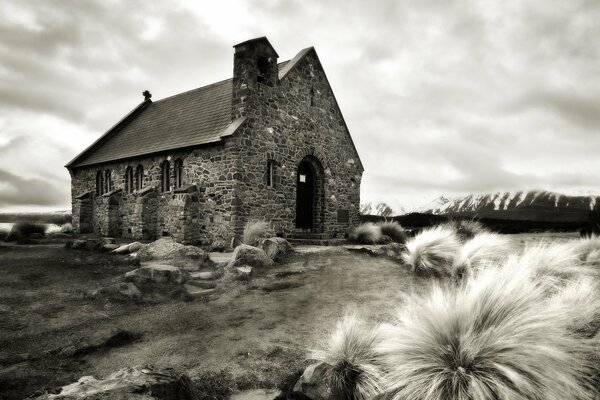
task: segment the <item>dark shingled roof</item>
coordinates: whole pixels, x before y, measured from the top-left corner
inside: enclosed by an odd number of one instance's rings
[[[180,148],[196,146],[220,141],[223,137],[231,135],[243,123],[244,118],[231,122],[232,92],[232,78],[165,98],[154,102],[148,101],[141,104],[67,165],[69,167],[80,167],[140,156]],[[280,71],[287,71],[286,66],[289,60],[278,64]]]
[[[195,89],[153,102],[148,99],[140,104],[86,149],[65,166],[69,168],[87,166],[173,150],[220,142],[224,138],[233,134],[246,121],[244,117],[231,122],[232,108],[232,78]],[[311,47],[302,50],[292,59],[278,64],[279,79],[283,79],[306,54],[315,48]]]

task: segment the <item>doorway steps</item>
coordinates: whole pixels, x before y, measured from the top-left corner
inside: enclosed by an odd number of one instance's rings
[[[293,233],[287,236],[286,240],[292,244],[297,245],[316,245],[329,246],[342,245],[347,243],[347,240],[343,238],[332,238],[330,234],[310,232],[309,230],[298,230]]]

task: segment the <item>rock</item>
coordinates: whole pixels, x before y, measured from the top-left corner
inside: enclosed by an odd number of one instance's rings
[[[39,240],[44,238],[44,234],[40,233],[32,233],[29,235],[29,239]]]
[[[67,242],[65,245],[66,248],[75,249],[83,249],[85,246],[85,240],[78,239],[74,239]]]
[[[110,252],[115,250],[115,249],[119,248],[119,246],[115,244],[106,244],[102,246],[102,250],[105,251]]]
[[[205,271],[201,272],[194,272],[190,273],[191,280],[192,279],[211,280],[215,280],[221,277],[220,273],[216,271]]]
[[[206,289],[211,289],[216,287],[217,283],[213,281],[195,280],[191,280],[187,281],[187,284],[201,288]]]
[[[378,241],[379,244],[385,244],[394,243],[394,241],[391,237],[386,235],[382,235]]]
[[[88,399],[120,399],[143,400],[155,399],[162,400],[193,400],[197,398],[191,381],[189,377],[172,369],[155,369],[151,367],[139,366],[137,367],[121,369],[104,379],[96,379],[91,376],[84,376],[75,383],[63,386],[57,394],[47,394],[37,397],[38,400],[48,400],[53,399],[57,400]]]
[[[103,240],[101,239],[89,239],[85,241],[84,249],[92,251],[97,251],[101,250],[103,245],[105,244]]]
[[[249,266],[241,266],[243,267],[239,267],[235,268],[235,272],[237,275],[238,279],[243,280],[249,280],[252,274],[253,269]]]
[[[125,274],[124,279],[127,282],[132,282],[136,284],[159,283],[163,283],[182,284],[188,280],[189,275],[177,267],[171,265],[154,263],[150,263]]]
[[[378,255],[383,255],[395,259],[401,259],[402,255],[406,248],[405,245],[398,243],[391,243],[383,246],[377,251]]]
[[[303,374],[296,383],[293,389],[294,392],[299,393],[313,400],[333,400],[332,389],[329,383],[329,376],[331,367],[327,364],[323,362],[308,365]]]
[[[272,259],[262,249],[244,244],[242,244],[234,249],[231,261],[229,263],[229,267],[245,266],[262,267],[274,265]]]
[[[246,391],[232,393],[229,400],[272,400],[276,398],[282,392],[277,389],[252,389],[250,390],[244,390]]]
[[[213,289],[205,289],[194,286],[189,284],[185,284],[184,287],[188,295],[194,298],[204,297],[214,293],[216,292],[216,289],[212,288]]]
[[[93,293],[96,296],[109,297],[114,300],[136,300],[141,299],[142,295],[140,291],[133,283],[129,282],[122,282],[107,286],[102,288]]]
[[[195,266],[199,265],[210,264],[210,260],[208,254],[201,249],[197,247],[189,245],[185,245],[175,242],[172,238],[166,237],[142,246],[138,251],[142,261],[157,260],[163,260],[180,265],[188,265],[193,262]]]
[[[104,245],[105,244],[116,244],[116,242],[115,238],[107,237],[105,237],[101,239]]]
[[[120,246],[114,250],[113,249],[113,253],[118,254],[128,254],[136,252],[140,250],[143,246],[144,245],[139,242],[134,242]]]
[[[277,237],[270,237],[272,238],[263,239],[259,241],[258,247],[264,250],[267,255],[274,261],[280,260],[289,254],[293,253],[294,251],[293,247],[286,239]]]

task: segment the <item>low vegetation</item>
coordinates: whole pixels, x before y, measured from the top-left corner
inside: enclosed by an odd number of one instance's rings
[[[380,227],[378,225],[371,223],[365,223],[357,226],[354,230],[351,236],[351,239],[356,242],[364,244],[377,244],[381,239],[382,235]]]
[[[46,226],[40,223],[26,222],[16,222],[13,226],[11,230],[5,239],[7,241],[17,241],[30,238],[33,235],[45,236]]]
[[[418,275],[429,276],[445,276],[450,275],[451,267],[460,248],[460,243],[457,235],[454,230],[447,226],[438,226],[423,231],[406,242],[406,251],[403,257],[404,262],[410,267],[411,271]]]
[[[373,329],[353,314],[349,314],[340,320],[323,349],[314,352],[312,358],[326,363],[332,367],[330,374],[331,384],[335,393],[334,398],[344,399],[367,400],[382,392],[385,386],[385,375],[379,354],[376,349],[380,344],[381,339],[378,331]]]
[[[484,225],[477,221],[471,220],[451,220],[443,225],[455,231],[457,236],[461,241],[465,242],[473,238],[477,235],[483,233],[488,232]]]
[[[378,224],[382,235],[387,236],[397,243],[401,243],[402,244],[406,242],[407,238],[407,234],[403,227],[399,223],[392,221],[387,221]]]
[[[428,290],[407,295],[393,321],[371,329],[361,322],[360,327],[363,337],[377,337],[368,352],[369,365],[377,366],[377,384],[384,387],[375,396],[393,400],[413,399],[426,400],[547,399],[596,399],[600,388],[600,238],[589,238],[561,243],[538,242],[521,248],[505,236],[469,228],[469,234],[460,234],[455,225],[444,224],[424,231],[408,241],[402,259],[414,274],[439,277]],[[339,325],[330,346],[330,356],[317,358],[332,365],[344,365],[359,371],[348,349],[354,349],[359,354],[364,352],[352,334],[357,330],[344,319]],[[334,379],[337,384],[346,384],[342,392],[355,393],[357,386],[354,380]]]
[[[256,246],[260,239],[266,238],[272,236],[272,233],[268,223],[264,221],[249,221],[245,226],[242,239],[243,243],[252,246]]]

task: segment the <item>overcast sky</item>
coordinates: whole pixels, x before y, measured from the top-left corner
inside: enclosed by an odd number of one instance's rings
[[[47,1],[0,1],[0,210],[68,209],[70,179],[64,165],[142,100],[142,91],[148,89],[158,99],[232,76],[233,45],[250,38],[266,35],[280,55],[280,62],[293,57],[302,47],[315,46],[332,85],[366,169],[362,186],[362,201],[388,201],[394,208],[419,206],[436,197],[505,190],[543,189],[567,192],[600,190],[600,2],[596,0],[477,1],[425,0],[324,1],[222,0],[209,2],[73,0]]]

